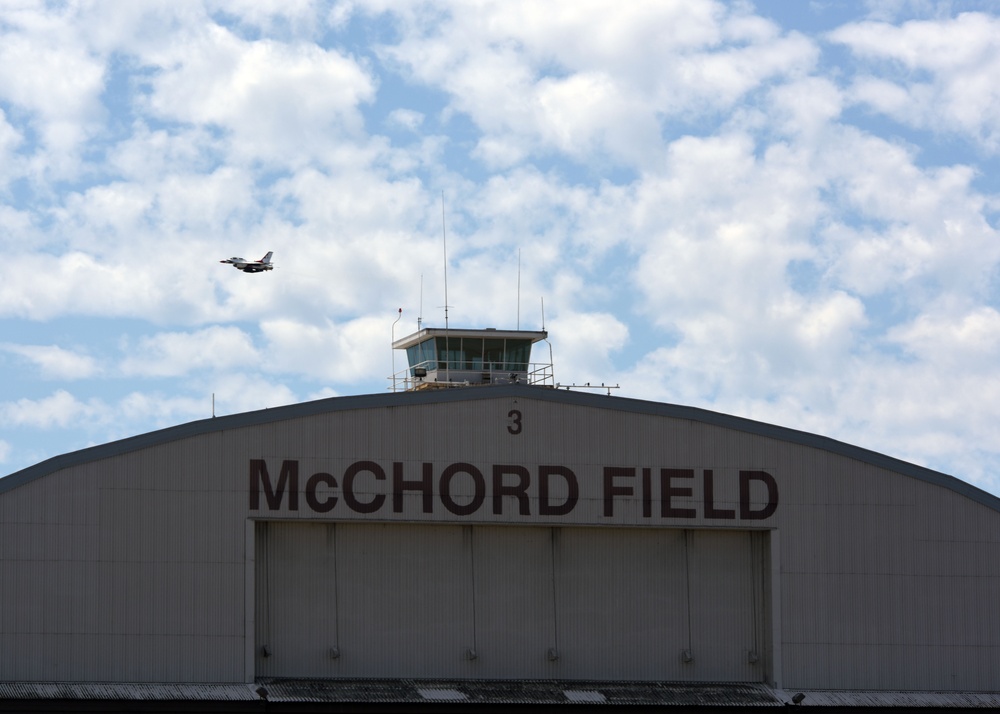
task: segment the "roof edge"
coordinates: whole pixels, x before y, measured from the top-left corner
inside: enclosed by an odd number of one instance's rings
[[[0,479],[0,494],[62,469],[203,434],[340,411],[516,397],[689,420],[819,449],[886,469],[954,491],[974,501],[1000,512],[1000,498],[956,477],[828,437],[695,407],[546,387],[522,385],[486,385],[451,389],[344,396],[340,396],[189,422],[55,456]]]

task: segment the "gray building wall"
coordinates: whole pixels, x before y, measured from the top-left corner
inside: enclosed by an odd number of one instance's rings
[[[336,399],[190,424],[60,457],[0,480],[0,674],[0,681],[238,682],[267,674],[315,676],[460,676],[765,680],[780,687],[834,689],[1000,690],[1000,510],[997,499],[952,478],[820,437],[694,409],[530,387],[488,388]],[[406,581],[439,588],[405,594]],[[643,639],[643,622],[664,636]],[[513,630],[504,608],[522,613]],[[691,662],[682,659],[683,642],[691,643]],[[447,615],[427,620],[428,607]]]

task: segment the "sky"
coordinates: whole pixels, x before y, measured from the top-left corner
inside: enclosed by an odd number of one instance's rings
[[[446,299],[450,327],[548,330],[556,382],[617,385],[613,395],[699,407],[819,434],[935,469],[1000,496],[1000,8],[992,1],[578,0],[0,0],[0,474],[9,474],[56,455],[190,421],[340,395],[385,393],[405,359],[390,342],[423,327],[443,327]],[[247,275],[218,261],[234,256],[256,259],[273,250],[274,271]]]

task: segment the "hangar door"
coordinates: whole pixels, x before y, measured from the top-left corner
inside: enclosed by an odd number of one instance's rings
[[[564,679],[692,681],[762,681],[764,677],[764,532],[614,528],[258,522],[256,533],[256,676],[285,677]]]

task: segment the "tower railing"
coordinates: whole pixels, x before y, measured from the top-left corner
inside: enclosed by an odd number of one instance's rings
[[[393,391],[412,391],[430,389],[513,384],[555,387],[553,364],[549,363],[524,363],[510,364],[494,363],[478,366],[466,361],[449,361],[427,360],[398,371],[389,378],[391,382],[389,389]]]

